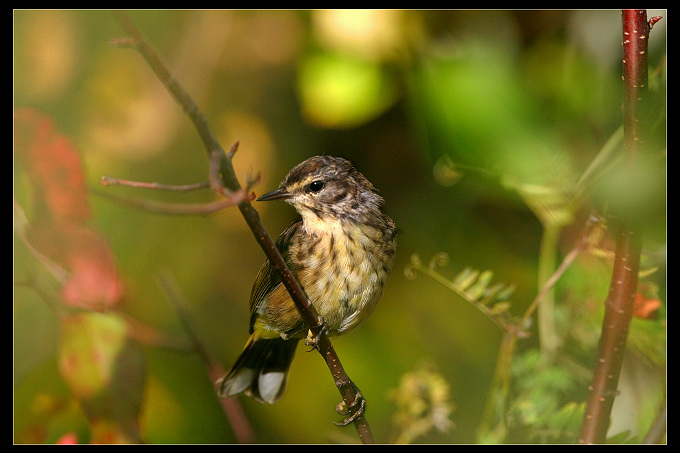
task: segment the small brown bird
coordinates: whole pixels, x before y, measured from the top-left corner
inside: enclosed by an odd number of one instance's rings
[[[323,321],[329,335],[336,336],[352,330],[369,317],[378,303],[391,270],[396,249],[396,233],[394,221],[382,212],[383,200],[372,185],[348,160],[329,156],[317,156],[308,159],[290,170],[277,189],[260,197],[259,201],[284,200],[293,206],[301,216],[280,235],[276,242],[277,247]],[[270,261],[266,259],[256,279],[250,295],[250,337],[232,369],[216,383],[220,396],[225,397],[243,393],[262,403],[273,404],[282,396],[298,341],[306,336],[308,328]]]

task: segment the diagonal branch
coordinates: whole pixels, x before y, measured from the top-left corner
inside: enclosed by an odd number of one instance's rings
[[[215,359],[212,356],[204,346],[204,342],[200,339],[198,334],[191,324],[184,308],[186,304],[183,300],[173,278],[169,274],[165,273],[159,277],[158,283],[177,312],[184,329],[196,351],[206,367],[206,370],[212,382],[218,379],[225,371],[221,364]],[[251,425],[237,400],[228,398],[226,399],[220,399],[220,403],[230,422],[236,438],[241,443],[253,443],[255,438]]]
[[[601,443],[605,442],[611,412],[615,398],[624,355],[628,331],[632,316],[637,285],[642,236],[639,226],[633,219],[625,218],[625,213],[618,233],[613,272],[609,293],[605,302],[605,313],[599,347],[598,360],[593,377],[580,436],[579,443]],[[624,120],[624,158],[630,165],[637,160],[641,150],[641,138],[644,134],[642,118],[641,102],[647,89],[647,55],[649,32],[652,24],[648,23],[646,10],[622,10],[623,32],[623,66],[624,100],[623,106]]]
[[[357,402],[361,400],[360,411],[365,403],[358,389],[351,381],[344,370],[327,335],[321,334],[323,326],[318,315],[300,285],[290,271],[268,232],[264,227],[257,212],[252,206],[247,197],[236,204],[258,243],[279,274],[282,282],[288,291],[309,328],[318,339],[317,347],[327,364],[347,408],[357,407]],[[190,96],[169,71],[153,48],[148,43],[128,16],[121,11],[113,11],[116,17],[132,38],[116,41],[118,45],[124,44],[132,46],[141,54],[162,83],[189,117],[203,142],[210,159],[218,153],[222,158],[219,166],[221,177],[225,187],[233,192],[242,190],[231,163],[235,149],[225,152],[213,134],[206,119]],[[372,433],[363,412],[356,411],[349,417],[353,422],[363,443],[373,443]]]

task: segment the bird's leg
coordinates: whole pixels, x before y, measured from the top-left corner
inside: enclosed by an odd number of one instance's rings
[[[312,330],[313,329],[309,329],[308,334],[305,340],[305,344],[312,347],[310,351],[314,350],[318,350],[319,342],[323,335],[327,335],[328,333],[327,327],[322,317],[319,315],[317,325],[318,331],[315,335]]]

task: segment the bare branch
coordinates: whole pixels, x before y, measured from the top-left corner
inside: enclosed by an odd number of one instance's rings
[[[236,204],[259,244],[280,276],[282,282],[288,291],[309,328],[318,339],[317,347],[327,364],[347,408],[355,408],[358,401],[363,401],[361,394],[346,374],[327,336],[322,334],[323,326],[316,311],[306,296],[302,288],[290,271],[268,232],[262,224],[258,213],[252,206],[248,196]],[[225,153],[210,129],[206,119],[190,96],[168,70],[159,57],[127,15],[119,11],[114,11],[115,16],[130,35],[132,39],[117,40],[114,44],[134,47],[144,58],[162,83],[189,117],[203,142],[210,159],[221,156],[219,170],[224,186],[232,192],[243,190],[235,174],[231,161],[238,144],[233,145],[229,152]],[[352,420],[363,443],[373,443],[372,432],[362,411]]]
[[[183,299],[171,275],[165,273],[159,277],[158,283],[166,295],[168,299],[173,305],[181,323],[191,342],[205,366],[209,379],[213,382],[226,372],[218,360],[211,356],[197,332],[192,326],[189,317],[185,309],[186,304]],[[221,406],[231,425],[235,435],[240,443],[251,443],[255,442],[255,436],[251,425],[237,399],[233,398],[228,398],[224,399],[220,399]]]
[[[116,195],[96,190],[91,191],[100,196],[114,200],[119,203],[135,208],[160,214],[171,215],[208,215],[222,210],[226,208],[236,206],[246,198],[245,190],[232,195],[232,197],[205,203],[181,203],[163,202],[151,200],[126,197]]]
[[[158,183],[147,183],[121,179],[105,175],[101,178],[100,183],[105,186],[109,186],[118,185],[139,188],[184,192],[187,192],[210,187],[210,183],[205,182],[183,185],[170,185]]]
[[[249,182],[246,190],[240,188],[234,192],[225,187],[220,176],[221,159],[225,156],[220,150],[214,150],[210,156],[210,166],[209,173],[211,181],[185,185],[171,185],[156,183],[149,183],[122,179],[109,176],[103,176],[100,181],[101,185],[108,186],[118,185],[139,188],[183,192],[191,191],[209,187],[214,192],[221,196],[225,199],[206,203],[174,203],[160,202],[151,200],[119,197],[110,194],[96,193],[116,200],[122,204],[161,214],[178,215],[207,215],[229,207],[235,206],[248,198],[248,202],[254,198],[246,194],[259,179]],[[228,155],[233,155],[239,145],[237,141],[231,148]]]

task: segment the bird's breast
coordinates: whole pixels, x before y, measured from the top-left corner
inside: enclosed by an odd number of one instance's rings
[[[377,229],[370,226],[336,221],[328,221],[324,224],[320,220],[311,226],[305,225],[306,237],[297,243],[292,258],[299,265],[298,278],[319,315],[323,317],[331,333],[337,335],[355,328],[370,315],[380,298],[392,264],[393,254],[386,250],[384,234]]]

